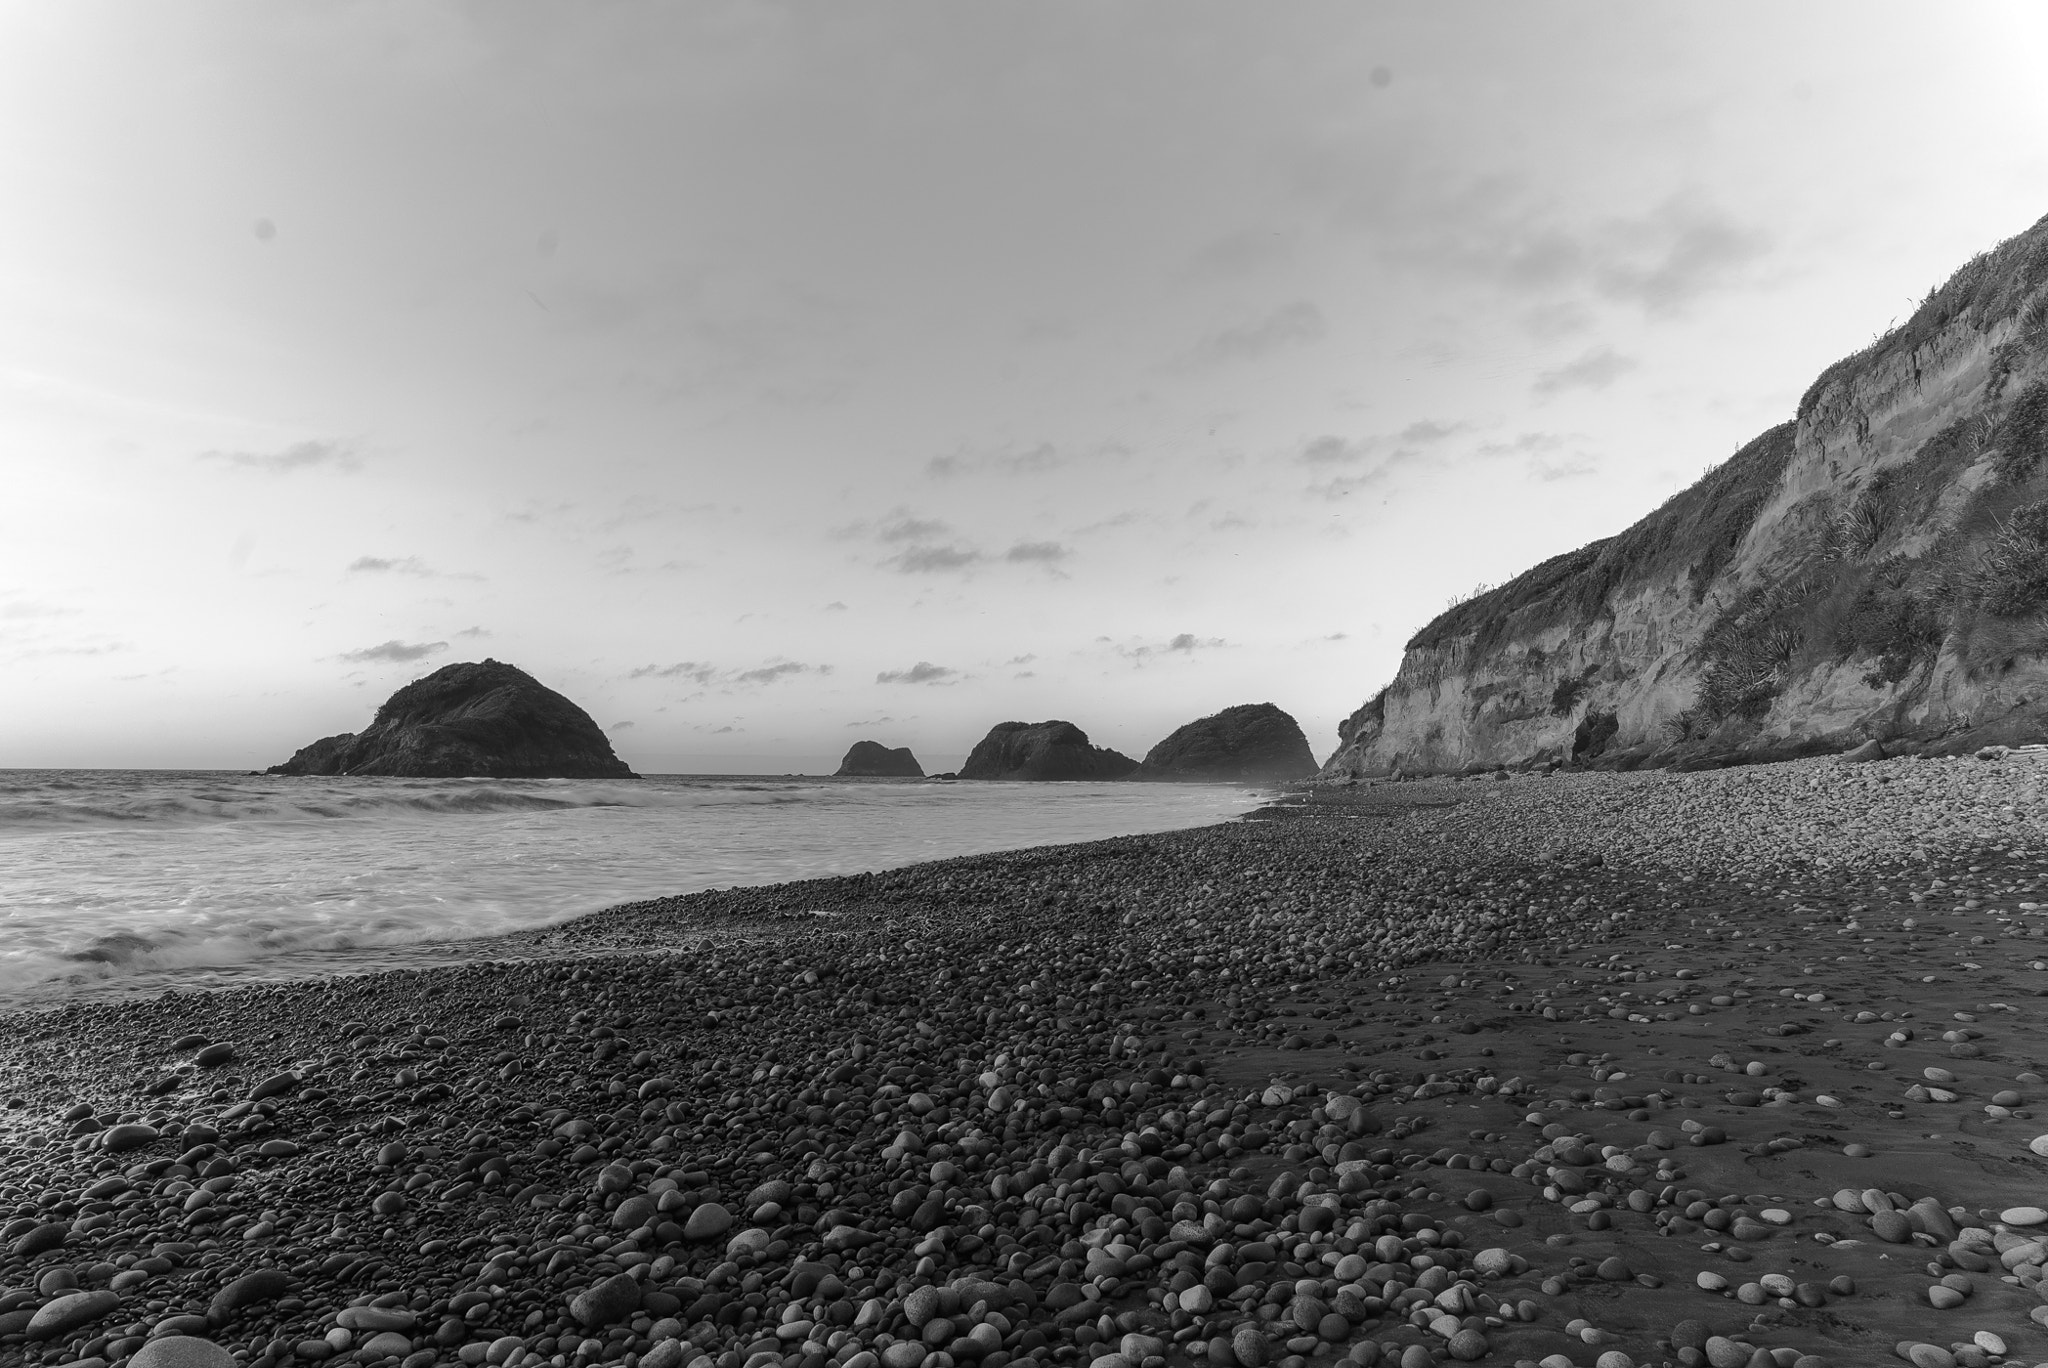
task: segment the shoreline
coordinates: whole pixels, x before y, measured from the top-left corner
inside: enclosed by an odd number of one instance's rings
[[[2048,833],[2030,768],[1959,761],[1372,785],[1293,821],[1253,821],[622,905],[547,929],[534,958],[0,1015],[0,1361],[119,1363],[166,1331],[212,1339],[246,1362],[892,1368],[1089,1362],[1112,1368],[1418,1363],[1732,1363],[1736,1341],[1842,1364],[1890,1361],[1903,1340],[1949,1356],[1980,1331],[2004,1337],[2003,1362],[2048,1361],[2038,1282],[1999,1263],[2042,1227],[2001,1218],[2047,1204],[2045,1032],[2028,997],[2048,994],[2048,912]],[[235,1056],[202,1068],[195,1035]]]

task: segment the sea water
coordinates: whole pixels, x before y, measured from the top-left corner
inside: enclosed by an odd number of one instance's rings
[[[0,769],[0,1010],[79,999],[492,957],[489,945],[463,942],[564,920],[630,900],[889,868],[932,859],[1199,826],[1237,817],[1260,801],[1257,791],[1233,785],[960,783],[745,776],[657,776],[625,781],[557,780],[293,778],[210,772]]]

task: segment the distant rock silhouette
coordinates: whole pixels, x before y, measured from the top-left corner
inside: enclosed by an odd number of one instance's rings
[[[850,748],[834,777],[925,777],[922,768],[909,748],[887,748],[874,741],[860,740]]]
[[[1294,718],[1272,703],[1237,705],[1180,727],[1150,750],[1143,761],[1138,778],[1276,783],[1304,778],[1315,773],[1318,766],[1305,736]]]
[[[448,665],[399,689],[378,710],[372,723],[363,733],[332,736],[316,741],[266,773],[282,775],[539,778],[633,778],[631,770],[616,756],[603,732],[581,708],[512,665],[490,660]]]
[[[1111,780],[1129,778],[1139,763],[1113,750],[1091,746],[1085,733],[1070,722],[1056,720],[1038,723],[1007,722],[996,725],[974,749],[958,773],[961,779],[988,780]]]

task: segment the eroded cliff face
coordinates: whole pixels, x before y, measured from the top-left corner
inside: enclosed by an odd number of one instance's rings
[[[1795,419],[1769,431],[1624,533],[1555,558],[1435,619],[1412,638],[1394,680],[1340,727],[1340,746],[1321,771],[1327,777],[1451,771],[1530,763],[1717,763],[1847,748],[1870,738],[1925,745],[1995,724],[2009,730],[2048,714],[2048,218],[1962,269],[1897,330],[1824,372],[1803,398]]]

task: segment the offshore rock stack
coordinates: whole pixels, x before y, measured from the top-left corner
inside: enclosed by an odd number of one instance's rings
[[[1586,775],[1366,786],[1273,809],[1274,820],[636,904],[498,942],[501,962],[94,1005],[5,1018],[0,1057],[0,1360],[42,1363],[699,1368],[934,1368],[1386,1365],[1969,1364],[2048,1359],[2041,1284],[2048,1181],[2039,1063],[2048,1039],[2027,1000],[2047,988],[2048,826],[2031,766],[1889,760],[1850,768],[1813,762],[1702,775]]]

